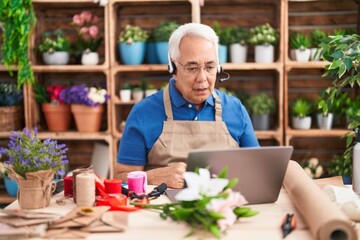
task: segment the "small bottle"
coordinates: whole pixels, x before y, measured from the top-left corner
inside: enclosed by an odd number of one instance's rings
[[[355,193],[360,194],[360,131],[359,129],[356,133],[356,143],[353,148],[353,164],[352,177],[352,181],[353,189]]]

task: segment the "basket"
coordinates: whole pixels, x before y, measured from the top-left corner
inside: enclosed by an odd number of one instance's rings
[[[8,131],[13,130],[18,130],[22,128],[23,119],[23,115],[22,111],[23,107],[20,105],[16,106],[8,106],[0,107],[0,132]]]

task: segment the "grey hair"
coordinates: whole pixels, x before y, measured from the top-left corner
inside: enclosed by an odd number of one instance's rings
[[[218,55],[218,46],[219,38],[216,34],[214,30],[210,27],[206,25],[198,23],[189,23],[182,25],[175,30],[170,37],[169,42],[169,61],[170,59],[174,60],[178,60],[180,56],[180,53],[179,48],[181,40],[186,36],[191,36],[200,37],[210,41],[211,43],[212,41],[215,47],[216,55],[217,57]]]

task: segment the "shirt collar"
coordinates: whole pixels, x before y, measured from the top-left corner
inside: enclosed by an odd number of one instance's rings
[[[190,102],[186,101],[174,86],[176,81],[173,77],[172,79],[171,77],[169,85],[170,89],[170,93],[171,99],[174,105],[178,108],[184,105],[188,105],[189,103]],[[212,106],[214,106],[215,100],[212,94],[211,94],[206,101],[206,104],[208,104]]]

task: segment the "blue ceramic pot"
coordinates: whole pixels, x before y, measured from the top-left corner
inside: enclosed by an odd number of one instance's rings
[[[345,185],[351,185],[352,183],[352,177],[348,176],[342,176],[344,186]]]
[[[228,50],[227,46],[223,45],[219,45],[218,53],[219,57],[219,62],[220,64],[228,62],[227,61],[227,48]]]
[[[168,51],[169,49],[168,42],[157,42],[156,45],[156,51],[158,59],[160,64],[168,64]]]
[[[144,42],[135,42],[130,44],[124,43],[119,43],[119,53],[121,57],[123,64],[130,65],[138,65],[143,63],[145,55],[145,51],[146,43]]]
[[[4,179],[5,188],[6,188],[8,195],[12,197],[16,197],[17,195],[18,189],[18,185],[16,181],[16,180],[11,179],[5,176]]]
[[[152,42],[150,42],[146,43],[145,59],[146,63],[151,64],[158,64],[159,62],[156,51],[156,43]]]

